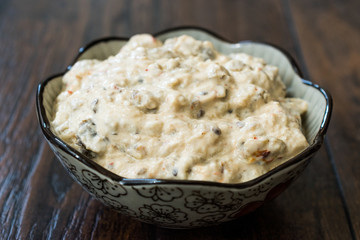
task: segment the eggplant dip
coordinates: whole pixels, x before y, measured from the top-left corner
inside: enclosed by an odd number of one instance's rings
[[[263,59],[240,53],[224,55],[215,50],[210,41],[199,41],[185,35],[167,40],[163,43],[148,34],[134,35],[118,54],[103,61],[93,60],[80,60],[63,76],[63,90],[58,96],[56,102],[56,113],[50,124],[55,134],[65,142],[105,168],[121,176],[129,178],[149,178],[202,180],[232,183],[244,182],[260,176],[304,150],[308,144],[301,127],[301,115],[307,111],[307,104],[304,100],[285,97],[286,89],[278,74],[277,67],[266,64]]]

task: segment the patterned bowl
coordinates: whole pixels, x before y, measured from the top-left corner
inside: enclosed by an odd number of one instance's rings
[[[53,104],[56,97],[62,89],[62,77],[65,72],[50,77],[38,85],[36,99],[38,118],[42,131],[52,150],[69,173],[86,191],[106,205],[121,213],[145,222],[169,228],[188,228],[214,225],[237,218],[257,208],[278,195],[295,179],[299,176],[308,164],[311,158],[319,149],[323,141],[330,119],[332,107],[332,100],[328,93],[317,85],[301,78],[301,73],[294,61],[287,53],[277,47],[268,44],[248,41],[236,43],[229,43],[218,36],[206,30],[192,27],[183,27],[165,31],[154,35],[161,40],[185,34],[192,36],[198,40],[210,40],[221,53],[243,52],[265,59],[267,63],[278,66],[280,74],[287,87],[288,95],[305,99],[309,104],[309,108],[303,119],[304,130],[310,146],[302,152],[288,161],[256,179],[244,183],[232,184],[202,181],[151,179],[128,179],[117,175],[98,165],[54,135],[50,127],[50,120],[54,112]],[[75,61],[83,59],[105,59],[109,56],[116,54],[123,45],[127,42],[127,38],[110,37],[97,40],[80,49]]]

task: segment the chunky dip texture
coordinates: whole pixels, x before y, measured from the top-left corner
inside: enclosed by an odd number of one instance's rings
[[[216,51],[209,41],[199,41],[186,35],[166,40],[164,44],[148,34],[140,34],[131,38],[118,54],[103,61],[93,60],[83,60],[76,63],[63,77],[64,88],[56,99],[56,113],[51,123],[53,131],[64,141],[102,166],[119,175],[130,178],[152,178],[206,180],[231,183],[244,182],[260,176],[303,150],[309,145],[301,130],[301,115],[307,110],[307,103],[301,99],[285,98],[286,89],[279,76],[277,67],[268,65],[261,59],[241,53],[224,55]]]

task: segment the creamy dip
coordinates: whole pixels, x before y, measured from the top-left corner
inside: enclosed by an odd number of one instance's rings
[[[307,110],[307,103],[301,99],[285,98],[286,89],[279,76],[277,67],[268,65],[261,59],[241,53],[226,55],[217,52],[210,41],[199,41],[186,35],[161,42],[150,35],[142,34],[131,38],[118,54],[103,61],[93,60],[80,60],[63,77],[64,88],[56,99],[56,113],[51,123],[53,130],[61,139],[105,168],[119,175],[130,178],[152,178],[206,180],[233,183],[248,181],[263,174],[305,149],[309,145],[301,130],[301,114]]]

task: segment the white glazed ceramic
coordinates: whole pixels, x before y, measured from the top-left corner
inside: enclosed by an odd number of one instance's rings
[[[305,99],[309,104],[309,108],[303,119],[304,130],[310,146],[298,155],[262,176],[248,182],[236,184],[230,184],[202,181],[152,179],[126,179],[107,170],[92,161],[65,143],[51,132],[49,121],[54,113],[53,104],[62,87],[62,79],[63,73],[50,77],[38,85],[36,98],[39,123],[44,135],[55,154],[72,177],[88,192],[106,205],[125,215],[131,216],[139,220],[164,227],[173,228],[188,228],[214,225],[237,218],[255,209],[278,195],[295,179],[302,173],[312,157],[321,146],[330,118],[332,107],[331,97],[325,90],[314,84],[301,78],[301,74],[293,59],[284,51],[274,46],[268,44],[248,41],[236,43],[230,43],[204,29],[189,27],[183,27],[165,31],[154,35],[161,40],[185,34],[190,35],[199,40],[208,40],[212,42],[217,50],[223,53],[244,52],[264,59],[268,63],[279,67],[280,74],[288,89],[288,95]],[[116,54],[128,39],[124,38],[111,37],[98,40],[93,42],[81,49],[75,61],[83,59],[105,59],[109,56]]]

